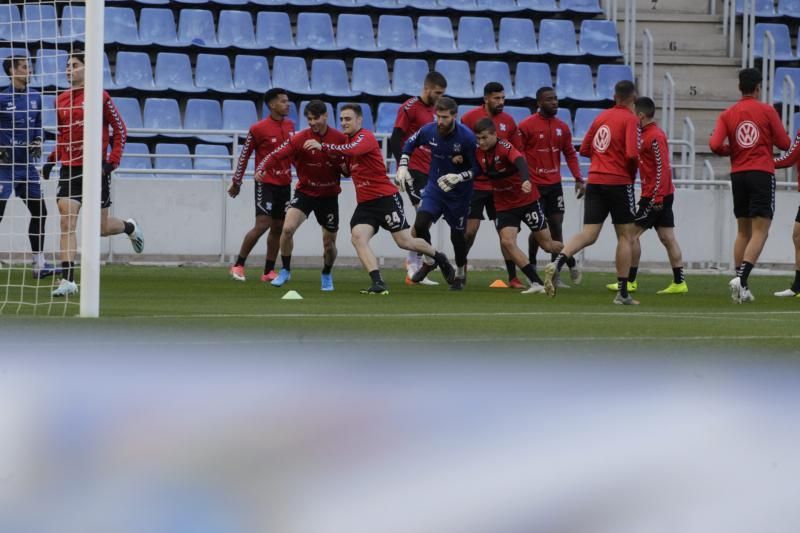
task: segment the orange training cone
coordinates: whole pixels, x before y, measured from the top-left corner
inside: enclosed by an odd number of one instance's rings
[[[500,279],[497,279],[488,286],[491,288],[509,288],[508,284],[504,281]]]

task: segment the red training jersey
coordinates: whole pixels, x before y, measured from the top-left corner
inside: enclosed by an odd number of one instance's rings
[[[635,180],[638,163],[638,121],[635,115],[628,107],[620,105],[615,106],[599,114],[594,121],[585,136],[580,148],[580,154],[591,159],[588,181],[589,184],[609,185],[631,185]]]
[[[527,162],[531,180],[537,185],[555,185],[561,183],[561,153],[563,153],[570,170],[577,181],[582,181],[577,153],[572,143],[572,136],[568,125],[557,117],[546,117],[536,112],[522,121],[518,128],[520,135],[522,151]]]
[[[234,183],[241,184],[251,155],[255,151],[255,165],[257,169],[265,157],[283,144],[294,132],[294,122],[288,119],[277,120],[270,116],[254,124],[250,128],[237,163],[237,166],[232,179]],[[287,159],[276,165],[265,174],[261,180],[262,182],[280,186],[291,185],[291,161]]]
[[[775,168],[786,168],[794,165],[798,165],[797,171],[798,173],[798,191],[800,191],[800,130],[798,130],[790,147],[783,156],[778,157],[774,159]]]
[[[402,130],[404,134],[402,140],[403,146],[407,140],[423,126],[435,121],[435,109],[433,105],[425,104],[420,97],[414,97],[409,99],[401,105],[398,111],[394,126]],[[428,146],[423,145],[419,147],[412,153],[408,167],[411,170],[415,170],[428,175],[431,159],[431,152]]]
[[[779,116],[773,107],[750,96],[744,96],[740,101],[721,113],[717,121],[709,142],[710,149],[717,155],[729,155],[731,160],[731,172],[758,171],[774,174],[773,145],[783,150],[789,149],[791,141],[784,129]]]
[[[49,160],[58,159],[63,166],[83,166],[84,116],[84,87],[66,90],[57,96],[56,104],[57,123],[58,127],[56,151],[50,154]],[[103,91],[103,101],[102,105],[103,119],[102,151],[105,160],[115,166],[119,166],[127,137],[126,127],[115,105],[107,92]],[[113,135],[113,143],[110,154],[107,154],[110,140],[109,127]]]
[[[278,148],[266,156],[256,169],[256,174],[271,171],[275,168],[289,162],[294,164],[299,179],[294,190],[310,196],[317,197],[326,197],[337,196],[341,191],[340,185],[341,167],[344,157],[332,154],[326,154],[317,150],[308,151],[303,148],[304,143],[311,138],[321,143],[341,144],[347,142],[347,136],[333,128],[327,127],[325,134],[321,135],[314,133],[309,127],[293,135]]]
[[[537,188],[534,184],[529,193],[523,192],[522,187],[523,182],[515,163],[519,159],[524,157],[519,151],[506,140],[499,139],[494,147],[486,151],[477,148],[476,157],[484,176],[493,176],[489,181],[493,191],[493,200],[496,211],[501,212],[528,205],[538,200],[540,196]]]
[[[672,180],[669,158],[669,152],[666,135],[662,129],[654,122],[642,127],[641,134],[641,146],[639,154],[639,171],[642,188],[641,197],[652,199],[654,203],[659,204],[663,202],[663,197],[672,194],[675,190]]]
[[[352,180],[355,187],[357,203],[362,203],[379,198],[396,194],[398,190],[387,175],[383,154],[380,146],[372,132],[362,128],[353,135],[343,144],[335,144],[323,143],[322,148],[324,152],[344,155],[348,159]]]
[[[521,139],[515,122],[512,116],[507,113],[503,112],[491,117],[486,109],[485,104],[472,109],[461,116],[461,122],[471,130],[472,132],[476,123],[484,118],[490,118],[493,120],[498,138],[509,141],[517,150],[521,149]],[[474,178],[474,190],[480,190],[491,191],[493,188],[487,176],[483,175]]]

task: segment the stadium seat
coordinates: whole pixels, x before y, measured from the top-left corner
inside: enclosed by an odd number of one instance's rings
[[[117,53],[115,66],[116,76],[116,84],[121,88],[132,88],[140,90],[151,91],[156,90],[150,58],[149,54],[141,52],[126,52],[122,51]]]
[[[373,30],[372,20],[369,15],[355,14],[342,14],[338,16],[336,36],[337,34],[337,43],[340,48],[362,51],[376,51],[375,36]]]
[[[302,12],[298,15],[297,22],[297,32],[296,43],[302,49],[310,49],[326,51],[341,49],[335,43],[332,21],[329,14],[325,13],[308,13]]]
[[[380,15],[378,23],[377,46],[382,49],[389,49],[397,51],[412,51],[417,49],[415,40],[413,22],[411,18],[407,16],[385,15]]]
[[[775,41],[775,59],[779,61],[792,61],[797,59],[792,50],[791,39],[787,25],[783,24],[761,23],[756,23],[755,28],[754,57],[762,57],[764,44],[764,33],[769,30]]]
[[[537,46],[534,25],[532,20],[519,18],[509,18],[505,17],[500,20],[499,35],[499,42],[498,47],[501,52],[514,52],[522,54],[535,54],[539,51]]]
[[[294,50],[299,48],[294,41],[292,34],[292,26],[288,14],[284,12],[259,12],[256,21],[256,42],[258,47],[263,48],[276,48],[284,50]]]
[[[479,9],[477,5],[476,0],[439,0],[438,4],[447,8],[459,11],[475,11]]]
[[[299,122],[299,117],[297,107],[294,102],[290,101],[289,104],[289,113],[286,118],[292,121],[296,129]],[[269,110],[267,106],[266,102],[262,101],[262,109],[261,118],[263,119],[267,118],[270,114]]]
[[[245,90],[234,88],[230,62],[227,56],[223,55],[198,53],[195,69],[195,85],[199,88],[206,88],[228,93],[243,93]]]
[[[55,95],[42,94],[42,125],[44,129],[55,131],[57,127],[57,119],[55,107]],[[50,152],[43,150],[43,155],[46,157]],[[141,115],[138,120],[141,122]],[[138,109],[138,100],[136,103]],[[117,103],[117,99],[113,100]]]
[[[186,144],[163,143],[157,143],[155,155],[173,155],[176,157],[158,157],[154,158],[154,170],[177,170],[188,171],[192,170],[192,162],[189,149]],[[155,176],[158,178],[191,178],[193,175],[189,173],[181,174],[160,173],[156,172]]]
[[[633,76],[630,67],[625,65],[602,64],[598,66],[596,85],[597,85],[597,97],[603,99],[613,100],[614,88],[615,84],[622,80],[626,80],[633,81]]]
[[[204,47],[218,47],[214,19],[211,11],[203,9],[181,9],[178,24],[178,41],[184,45],[188,45],[193,44]]]
[[[170,0],[136,0],[138,4],[155,5],[168,5],[170,2]]]
[[[417,39],[418,49],[442,53],[457,53],[453,32],[452,24],[450,18],[446,17],[432,16],[422,16],[418,18],[417,29]]]
[[[539,88],[553,85],[551,73],[549,64],[538,62],[519,62],[516,69],[515,82],[516,93],[517,97],[534,97]]]
[[[180,53],[160,52],[157,56],[155,70],[155,84],[158,88],[165,89],[173,89],[182,92],[202,92],[205,90],[196,87],[193,80],[191,63],[188,55]]]
[[[582,53],[603,57],[617,57],[621,56],[615,23],[613,21],[601,20],[584,20],[581,25],[579,44],[579,48]]]
[[[222,108],[222,129],[229,130],[239,130],[247,132],[251,126],[258,121],[257,110],[254,102],[250,100],[224,100]]]
[[[572,20],[550,19],[545,19],[541,21],[539,33],[539,50],[543,53],[547,53],[558,56],[575,56],[580,55],[576,42],[575,29]]]
[[[361,107],[362,111],[363,121],[362,127],[373,132],[375,128],[374,121],[371,109],[369,105],[365,103],[358,103]],[[338,118],[340,114],[342,106],[346,104],[345,102],[341,102],[337,104],[336,111],[336,119],[335,123],[337,128],[339,127],[339,122]]]
[[[68,5],[64,7],[61,18],[61,40],[65,42],[85,41],[85,6],[76,6]]]
[[[563,11],[562,9],[558,7],[555,0],[517,0],[518,7],[522,9],[527,9],[541,13],[555,13]]]
[[[269,89],[271,85],[269,69],[266,58],[262,56],[241,55],[237,55],[235,59],[234,68],[234,88],[262,93]]]
[[[228,173],[232,170],[232,161],[227,146],[204,144],[197,144],[195,147],[194,170],[201,170],[220,171]],[[226,175],[221,173],[216,175],[200,174],[194,175],[198,178],[213,179],[222,179]]]
[[[756,13],[756,17],[775,17],[776,15],[774,0],[755,0]],[[743,0],[736,0],[736,13],[739,15],[743,14],[743,7],[744,5]]]
[[[562,63],[558,65],[556,76],[556,89],[559,99],[568,99],[585,102],[597,101],[594,89],[591,67],[589,65],[579,64]]]
[[[576,110],[574,125],[574,139],[580,141],[586,133],[594,120],[604,109],[592,108],[580,108]]]
[[[150,157],[150,152],[146,144],[133,142],[134,143],[126,143],[119,169],[114,175],[115,177],[126,178],[138,178],[153,177],[151,173],[145,174],[125,172],[126,169],[152,170],[152,161]]]
[[[184,115],[184,129],[189,130],[222,130],[222,114],[220,104],[218,100],[206,99],[201,99],[190,99],[187,101]],[[194,135],[202,140],[214,143],[230,141],[230,137],[219,135]]]
[[[306,61],[301,57],[296,57],[276,56],[273,61],[272,73],[273,75],[273,87],[280,87],[292,92],[302,94],[308,94],[310,91]]]
[[[105,42],[135,45],[140,44],[138,29],[135,12],[132,8],[112,7],[106,7],[104,17]]]
[[[496,12],[510,12],[519,11],[520,8],[517,4],[516,0],[477,0],[477,6],[479,10],[488,10]]]
[[[311,89],[312,93],[338,96],[352,96],[357,94],[350,89],[346,65],[344,61],[339,59],[313,59],[311,67]]]
[[[559,108],[556,114],[556,116],[567,124],[571,132],[574,130],[572,118],[569,109],[565,108]]]
[[[364,0],[365,5],[370,7],[384,9],[400,9],[405,7],[405,4],[404,4],[398,0]]]
[[[42,41],[50,43],[54,43],[59,40],[58,19],[56,14],[55,5],[29,5],[23,7],[25,37],[28,42],[37,42]]]
[[[521,106],[504,106],[503,111],[507,113],[513,117],[517,125],[523,120],[528,117],[531,113],[529,108]]]
[[[19,11],[17,5],[12,5],[8,4],[0,5],[0,40],[7,42],[19,41],[24,40],[23,27]]]
[[[420,94],[424,80],[429,71],[428,63],[422,59],[396,59],[394,63],[392,76],[393,82],[393,89],[395,93],[413,96]]]
[[[447,94],[456,98],[472,98],[476,96],[473,90],[469,62],[462,60],[445,60],[441,59],[436,61],[434,69],[444,75],[448,83]],[[421,85],[417,90],[417,94],[421,89]]]
[[[67,60],[67,52],[62,50],[39,48],[35,55],[33,74],[31,78],[31,86],[37,88],[54,87],[62,89],[69,87],[65,72]]]
[[[465,52],[470,51],[485,53],[496,53],[497,51],[493,22],[490,18],[465,16],[460,18],[458,26],[458,50]]]
[[[153,44],[163,46],[178,46],[178,42],[174,15],[170,9],[154,8],[143,8],[140,13],[139,18],[140,28],[139,37],[142,44]]]
[[[777,11],[778,15],[783,17],[796,18],[794,19],[800,18],[800,0],[778,0]],[[63,27],[62,32],[63,34]]]
[[[177,101],[173,99],[155,98],[147,98],[144,105],[143,120],[144,128],[149,129],[173,129],[178,130],[182,129],[182,123],[179,106]],[[167,134],[167,136],[183,136],[180,134]]]
[[[142,112],[137,98],[121,97],[114,97],[113,101],[116,105],[122,119],[128,129],[133,128],[143,128]],[[129,132],[128,137],[137,137],[148,136],[148,134],[143,134],[139,133],[135,134]]]
[[[308,123],[305,114],[305,109],[309,101],[301,101],[298,111],[298,120],[296,123],[296,130],[299,131],[308,128]],[[331,127],[338,128],[338,114],[330,103],[326,102],[325,103],[328,115],[328,123]]]
[[[398,3],[402,3],[404,6],[413,7],[423,10],[434,11],[439,11],[445,9],[445,6],[438,4],[437,0],[398,0]]]
[[[378,104],[377,113],[377,118],[375,124],[377,133],[387,134],[391,134],[394,128],[394,125],[400,105],[399,103],[389,102],[382,102]]]
[[[506,98],[515,98],[515,94],[511,79],[509,67],[506,62],[496,61],[477,61],[475,64],[475,78],[474,83],[475,91],[478,95],[482,95],[484,86],[490,82],[498,82],[502,84],[505,90]]]
[[[397,94],[392,89],[389,79],[388,67],[385,60],[380,58],[355,58],[352,67],[352,87],[353,91],[364,93],[377,96],[393,96]]]
[[[598,0],[560,0],[560,8],[563,10],[584,14],[599,14],[603,13]]]
[[[241,48],[256,48],[256,42],[252,19],[250,13],[245,11],[231,10],[224,10],[220,12],[218,24],[218,44],[225,47],[231,46]]]
[[[783,102],[783,93],[784,77],[789,76],[795,84],[794,99],[795,103],[800,103],[800,68],[780,67],[775,70],[774,102]],[[787,92],[787,96],[791,97],[791,92]],[[796,125],[800,128],[800,123]],[[786,91],[789,91],[788,86]]]
[[[103,88],[106,90],[114,90],[119,88],[117,84],[114,81],[111,74],[110,65],[108,56],[104,51],[103,78]]]

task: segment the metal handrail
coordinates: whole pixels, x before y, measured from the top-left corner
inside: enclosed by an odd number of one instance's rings
[[[667,72],[664,76],[663,84],[662,103],[662,123],[668,139],[672,138],[674,130],[675,110],[675,83],[671,73]]]
[[[646,27],[642,33],[642,69],[640,89],[642,95],[652,98],[654,90],[654,40],[651,31]]]
[[[781,114],[782,122],[785,126],[790,138],[794,138],[796,129],[795,122],[795,115],[794,111],[797,97],[795,84],[793,80],[789,75],[785,75],[782,82],[782,91]],[[788,183],[794,181],[794,166],[785,168],[785,178]]]
[[[754,67],[755,29],[755,0],[743,0],[742,42],[742,68],[750,68]],[[732,4],[731,9],[735,12],[735,4]],[[735,30],[735,25],[731,27]]]
[[[636,0],[625,0],[624,11],[624,44],[623,48],[624,58],[624,63],[633,69],[636,63]]]
[[[772,104],[774,100],[774,87],[775,65],[775,41],[770,31],[766,31],[764,35],[762,61],[762,82],[761,95],[762,101],[767,103]]]
[[[695,150],[695,127],[691,118],[687,116],[684,119],[682,137],[680,144],[681,148],[681,162],[680,166],[681,172],[681,179],[693,179],[696,153]]]

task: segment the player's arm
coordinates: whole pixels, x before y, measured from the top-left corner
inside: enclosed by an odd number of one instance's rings
[[[792,143],[792,141],[784,128],[779,116],[775,109],[769,106],[768,115],[773,140],[773,144],[781,150],[788,150]]]
[[[237,165],[232,178],[232,182],[228,190],[229,197],[235,198],[239,193],[248,162],[254,150],[255,144],[255,140],[251,129],[248,133],[244,143],[239,157],[237,161]]]
[[[390,137],[389,142],[389,148],[390,152],[393,156],[399,165],[401,159],[404,145],[403,140],[407,133],[402,129],[396,126],[395,126]]]
[[[528,193],[531,191],[532,187],[529,176],[528,166],[524,156],[518,153],[516,157],[513,162],[520,176],[522,183],[522,188],[523,192]]]
[[[639,148],[639,126],[638,121],[633,115],[626,121],[625,138],[625,156],[628,167],[633,170],[633,175],[638,168]]]
[[[709,141],[709,147],[714,154],[721,156],[730,156],[730,144],[725,142],[728,137],[727,127],[721,115],[717,120]]]
[[[296,150],[291,136],[290,138],[286,140],[277,148],[268,154],[259,164],[255,170],[255,179],[259,180],[263,179],[263,175],[267,172],[273,170],[279,163],[291,158],[295,155]]]
[[[29,152],[32,158],[40,158],[42,154],[41,150],[43,137],[42,122],[41,111],[42,107],[41,96],[37,94],[38,95],[32,96],[37,104],[32,127],[32,133],[31,144]],[[30,111],[30,104],[28,108]]]
[[[596,131],[596,127],[594,122],[584,136],[581,143],[579,150],[580,155],[585,156],[583,157],[591,158],[592,154],[592,140],[594,136]]]
[[[663,206],[663,202],[666,190],[666,180],[664,179],[664,158],[669,157],[669,154],[665,139],[655,138],[651,143],[651,149],[654,157],[656,173],[651,204],[658,210],[659,206]]]
[[[104,106],[103,110],[104,114],[104,122],[111,127],[113,139],[112,149],[107,161],[111,168],[106,165],[104,159],[104,173],[108,173],[119,166],[124,148],[127,138],[127,129],[117,108],[108,94],[104,92]]]
[[[413,181],[413,178],[408,169],[408,165],[410,161],[410,157],[414,150],[423,142],[427,142],[427,133],[422,133],[422,128],[411,136],[404,144],[399,152],[399,157],[397,160],[398,166],[395,178],[395,184],[401,192],[405,192]],[[396,127],[395,131],[399,131]]]
[[[800,129],[796,133],[794,140],[786,153],[782,156],[775,158],[774,161],[776,168],[787,168],[800,162]]]
[[[376,146],[369,142],[368,136],[360,132],[351,142],[342,144],[319,143],[320,149],[324,152],[344,155],[349,157],[364,155],[370,152]],[[311,143],[317,142],[313,140],[308,140],[304,146],[307,150]]]

